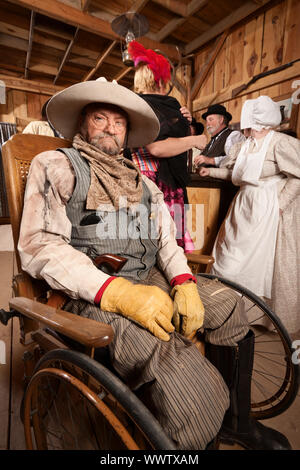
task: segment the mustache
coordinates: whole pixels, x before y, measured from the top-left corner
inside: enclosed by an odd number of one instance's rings
[[[116,145],[120,146],[120,142],[116,135],[105,132],[101,132],[101,133],[94,135],[94,137],[92,139],[92,143],[97,141],[98,139],[102,138],[109,137],[115,141]]]
[[[89,143],[93,145],[102,151],[103,151],[109,155],[114,156],[118,154],[122,146],[121,142],[120,141],[117,136],[114,135],[106,132],[101,132],[98,134],[94,135],[94,137],[90,139],[89,138]],[[109,143],[101,142],[101,139],[105,137],[110,137],[113,141],[115,144],[115,146],[109,145]]]

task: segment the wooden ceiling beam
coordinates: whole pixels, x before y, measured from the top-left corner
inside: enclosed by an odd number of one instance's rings
[[[177,0],[153,0],[155,4],[156,3],[173,12],[182,17],[186,18],[193,15],[194,13],[204,7],[208,2],[208,0],[192,0],[186,5]]]
[[[58,69],[57,65],[53,63],[53,64],[48,61],[47,63],[43,63],[39,62],[32,63],[29,69],[31,71],[37,72],[42,74],[46,74],[52,76],[56,76]]]
[[[148,37],[152,39],[156,38],[160,43],[162,41],[167,37],[178,27],[187,20],[185,19],[187,18],[175,18],[168,22],[159,32],[155,33],[148,33],[147,36]]]
[[[0,34],[0,46],[4,46],[10,48],[19,50],[25,52],[27,52],[28,48],[28,40],[17,38],[19,37],[8,36],[1,33]]]
[[[63,67],[66,62],[67,61],[70,54],[72,48],[77,38],[79,30],[79,28],[77,27],[73,38],[70,42],[66,50],[63,58],[60,65],[57,73],[54,79],[53,84],[55,85],[61,73]]]
[[[56,38],[62,39],[67,41],[71,41],[73,36],[72,33],[66,32],[68,31],[63,31],[56,29],[54,29],[54,27],[43,25],[41,25],[37,23],[35,27],[35,31],[38,31],[45,34],[53,36]]]
[[[28,45],[28,30],[18,28],[17,30],[8,27],[8,25],[4,26],[3,22],[0,22],[0,45],[17,49],[18,50],[27,51]],[[35,26],[34,42],[42,46],[60,51],[66,51],[66,42],[65,38],[46,36],[39,31],[38,25]],[[92,67],[98,57],[97,51],[88,49],[75,43],[72,49],[74,55],[78,56],[78,58],[86,59],[88,61],[92,61],[92,63],[87,65],[88,67]],[[69,37],[69,42],[73,39]]]
[[[120,80],[130,72],[133,68],[134,67],[125,67],[127,68],[123,68],[114,78],[117,82]]]
[[[28,48],[26,58],[25,69],[24,78],[27,79],[28,77],[28,73],[30,60],[31,56],[33,41],[34,26],[35,22],[35,16],[36,14],[33,10],[31,13],[30,25],[28,41]]]
[[[90,12],[90,15],[94,17],[99,18],[100,20],[110,24],[116,17],[116,16],[110,13],[103,11],[98,11],[94,10]]]
[[[97,35],[113,40],[120,39],[112,30],[110,23],[102,20],[96,17],[71,6],[63,3],[57,0],[52,0],[47,2],[43,2],[35,0],[9,0],[9,2],[34,11],[49,17],[74,26]],[[159,48],[169,57],[173,59],[177,57],[176,47],[169,44],[161,44],[146,37],[142,37],[139,41],[147,48],[155,49]]]
[[[188,55],[208,42],[224,32],[226,30],[238,23],[257,10],[263,6],[270,2],[270,0],[262,0],[260,4],[255,3],[251,0],[244,3],[242,6],[231,13],[226,17],[210,28],[205,32],[185,46],[184,51],[184,55]]]
[[[86,81],[90,79],[104,61],[105,59],[111,52],[117,43],[118,41],[114,40],[116,41],[113,41],[103,54],[100,55],[94,68],[84,77],[82,81]]]
[[[208,0],[191,0],[189,4],[186,7],[186,15],[187,17],[191,16],[198,11],[204,7],[208,4]]]
[[[93,69],[95,64],[99,58],[99,54],[95,51],[92,51],[84,48],[75,43],[72,48],[72,50],[68,60],[71,63],[85,66],[89,69]],[[66,52],[66,45],[65,41],[56,40],[51,38],[47,38],[35,31],[34,38],[34,44],[38,44],[40,46],[47,47],[53,56],[57,55],[57,51]],[[0,46],[17,50],[18,51],[27,52],[28,46],[28,40],[19,38],[21,37],[12,36],[0,33]],[[116,56],[111,55],[106,57],[106,62],[117,67],[120,66],[120,59]],[[27,35],[28,37],[28,30]]]
[[[19,78],[12,77],[7,75],[0,74],[0,78],[5,84],[7,89],[14,89],[36,93],[48,95],[52,95],[59,91],[60,91],[65,87],[60,87],[31,80],[27,80]]]
[[[137,13],[141,11],[146,5],[149,1],[150,0],[136,0],[132,5],[130,8],[130,11],[133,12]]]
[[[178,15],[184,17],[187,15],[187,6],[182,3],[181,1],[175,0],[153,0],[154,2],[155,3],[160,5]]]
[[[1,18],[0,25],[0,32],[6,35],[14,36],[15,37],[26,40],[28,43],[28,29],[23,28],[12,25],[11,25]]]
[[[177,17],[168,22],[158,33],[147,33],[147,37],[158,40],[160,42],[166,38],[181,25],[191,16],[197,11],[203,7],[208,3],[208,0],[192,0],[186,7],[184,15],[180,17]]]
[[[83,12],[87,12],[91,3],[91,0],[81,0],[81,9]]]
[[[15,75],[18,78],[23,76],[24,69],[25,68],[20,66],[12,64],[2,63],[0,58],[0,74],[1,74],[5,76],[9,75],[11,78],[11,75]]]

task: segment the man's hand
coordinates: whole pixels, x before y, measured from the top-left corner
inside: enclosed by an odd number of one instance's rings
[[[200,154],[201,155],[198,155],[194,158],[194,162],[195,166],[200,166],[202,164],[210,164],[208,165],[214,164],[214,159],[212,158],[210,158],[204,155]]]
[[[192,121],[192,116],[189,110],[189,109],[184,106],[180,108],[180,111],[185,118],[190,122]]]
[[[188,336],[195,331],[202,327],[204,319],[204,307],[198,292],[197,285],[193,282],[189,282],[175,286],[171,292],[171,296],[174,297],[174,311],[173,320],[176,330],[177,331],[185,336]]]
[[[101,299],[101,309],[112,312],[118,313],[136,322],[148,330],[158,338],[164,341],[170,341],[169,333],[174,332],[174,327],[171,322],[173,314],[173,303],[168,294],[158,287],[154,286],[148,286],[140,284],[135,284],[119,276],[111,282],[106,288]]]

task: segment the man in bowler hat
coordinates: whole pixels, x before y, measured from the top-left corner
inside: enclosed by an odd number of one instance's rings
[[[221,161],[225,158],[231,146],[246,139],[240,131],[233,130],[228,127],[231,120],[232,116],[223,105],[217,104],[209,106],[208,110],[201,116],[206,122],[206,131],[210,134],[211,139],[200,155],[196,156],[194,160],[195,167],[202,166],[219,166]]]

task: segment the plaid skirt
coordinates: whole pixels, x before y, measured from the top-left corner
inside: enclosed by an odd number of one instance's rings
[[[154,182],[158,187],[164,196],[164,200],[174,221],[176,225],[177,233],[176,240],[178,245],[183,248],[185,252],[191,252],[195,250],[194,244],[190,235],[186,227],[185,207],[184,200],[184,192],[183,188],[173,189],[158,179],[156,171],[142,171],[142,173]]]
[[[144,328],[118,314],[107,312],[83,300],[71,300],[64,308],[69,311],[111,325],[114,331],[114,339],[108,347],[112,366],[127,385],[135,392],[143,391],[142,399],[160,423],[164,430],[180,449],[191,450],[206,449],[207,444],[218,434],[225,412],[229,405],[229,393],[226,385],[216,368],[204,357],[190,340],[175,332],[171,334],[169,343],[159,340]],[[248,326],[235,293],[217,281],[198,278],[198,289],[205,308],[204,334],[206,341],[223,346],[233,346],[247,334]],[[171,288],[158,268],[153,268],[144,284],[157,286],[169,293]]]

